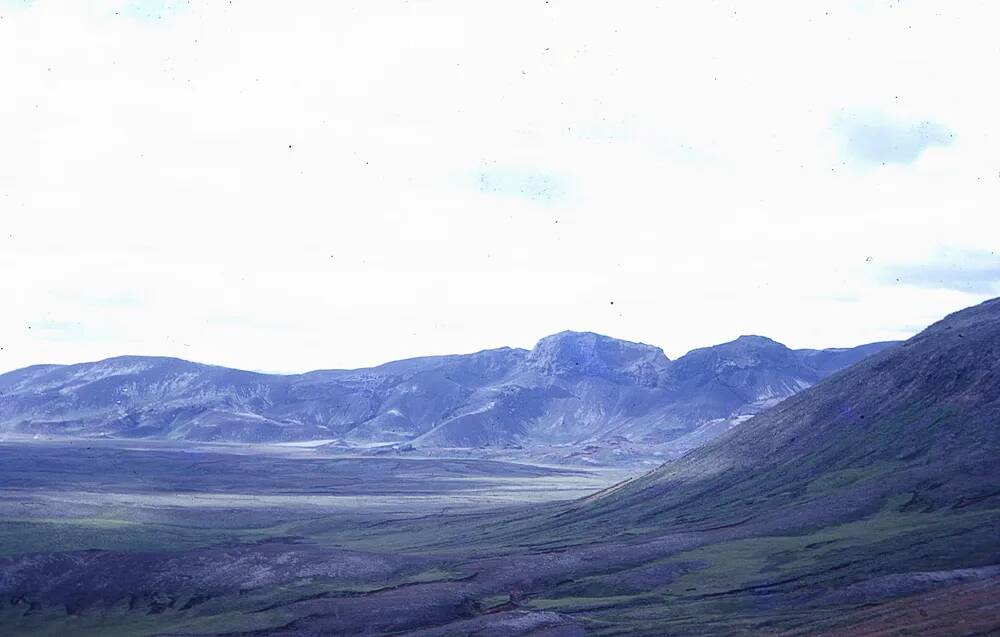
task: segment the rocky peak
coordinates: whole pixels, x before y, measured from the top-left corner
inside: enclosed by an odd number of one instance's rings
[[[660,348],[644,344],[620,340],[590,332],[579,332],[565,331],[541,339],[531,351],[527,363],[542,373],[557,376],[588,375],[617,380],[639,381],[643,385],[655,384],[659,374],[669,366],[669,360]]]

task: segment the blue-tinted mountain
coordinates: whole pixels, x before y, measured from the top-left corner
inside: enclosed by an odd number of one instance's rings
[[[741,337],[733,342],[694,351],[671,362],[659,348],[590,333],[564,332],[544,338],[531,350],[504,348],[470,354],[409,359],[360,370],[326,370],[297,375],[263,374],[194,363],[172,358],[129,356],[73,365],[40,365],[0,375],[0,432],[65,436],[101,436],[247,442],[330,440],[346,446],[405,444],[417,447],[460,448],[579,444],[614,440],[638,444],[656,444],[690,438],[693,447],[751,415],[890,344],[884,343],[834,350],[793,350],[764,337]]]

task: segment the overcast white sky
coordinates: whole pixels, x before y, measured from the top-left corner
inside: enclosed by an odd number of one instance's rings
[[[40,362],[75,362],[122,354],[160,354],[271,372],[361,366],[414,355],[464,352],[504,345],[530,347],[540,336],[565,329],[588,330],[662,346],[669,356],[751,332],[797,347],[824,347],[906,337],[944,314],[1000,293],[1000,49],[997,2],[716,2],[446,1],[186,2],[163,0],[0,0],[0,371]]]

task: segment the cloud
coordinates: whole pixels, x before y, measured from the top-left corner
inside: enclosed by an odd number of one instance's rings
[[[37,331],[40,338],[47,341],[64,342],[107,342],[113,340],[113,334],[108,330],[99,328],[77,321],[45,320],[34,321],[30,328]]]
[[[867,275],[890,254],[900,264],[927,262],[943,236],[955,247],[991,249],[990,236],[1000,236],[996,171],[997,94],[980,69],[1000,65],[991,6],[907,3],[905,19],[899,6],[824,12],[809,3],[625,3],[612,14],[601,3],[539,3],[313,2],[307,11],[282,11],[262,2],[140,3],[136,0],[38,1],[24,11],[0,0],[0,76],[16,99],[0,100],[0,299],[0,370],[34,363],[93,360],[120,353],[167,354],[247,368],[295,370],[364,366],[404,357],[505,345],[530,346],[542,335],[574,326],[663,346],[672,355],[753,330],[801,347],[838,346],[899,336],[884,328],[933,320],[972,301],[968,293],[875,282]],[[846,105],[865,105],[897,120],[935,119],[960,133],[960,143],[926,152],[916,164],[876,173],[842,169],[830,118]],[[107,329],[113,341],[52,341],[34,322],[46,317]],[[928,33],[949,46],[926,46]]]
[[[878,111],[849,111],[835,118],[833,129],[841,138],[841,149],[845,156],[865,164],[909,164],[915,162],[930,146],[946,146],[952,143],[955,135],[944,125],[930,120],[918,121],[895,121]]]
[[[132,0],[121,10],[121,14],[143,22],[152,22],[165,19],[184,12],[190,8],[190,2],[186,0]]]
[[[74,299],[87,306],[110,310],[117,310],[117,311],[142,307],[144,304],[143,300],[139,295],[131,293],[113,293],[115,294],[95,295],[77,295]]]
[[[883,270],[880,277],[883,282],[921,288],[940,289],[979,294],[990,294],[1000,292],[1000,255],[994,252],[959,250],[946,250],[924,263],[902,264],[888,267]]]
[[[552,203],[566,197],[570,190],[566,179],[556,175],[531,169],[492,166],[481,170],[475,174],[476,186],[480,192],[501,197],[531,200],[540,203]]]

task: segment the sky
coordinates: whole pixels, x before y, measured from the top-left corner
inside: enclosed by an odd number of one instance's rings
[[[947,313],[1000,294],[1000,91],[993,76],[1000,63],[996,2],[867,1],[771,2],[390,1],[0,0],[0,372],[35,363],[70,363],[126,354],[166,355],[254,370],[286,372],[365,366],[416,355],[469,352],[503,345],[528,347],[545,335],[569,328],[659,345],[670,357],[745,334],[763,334],[793,347],[831,347],[907,337]]]

